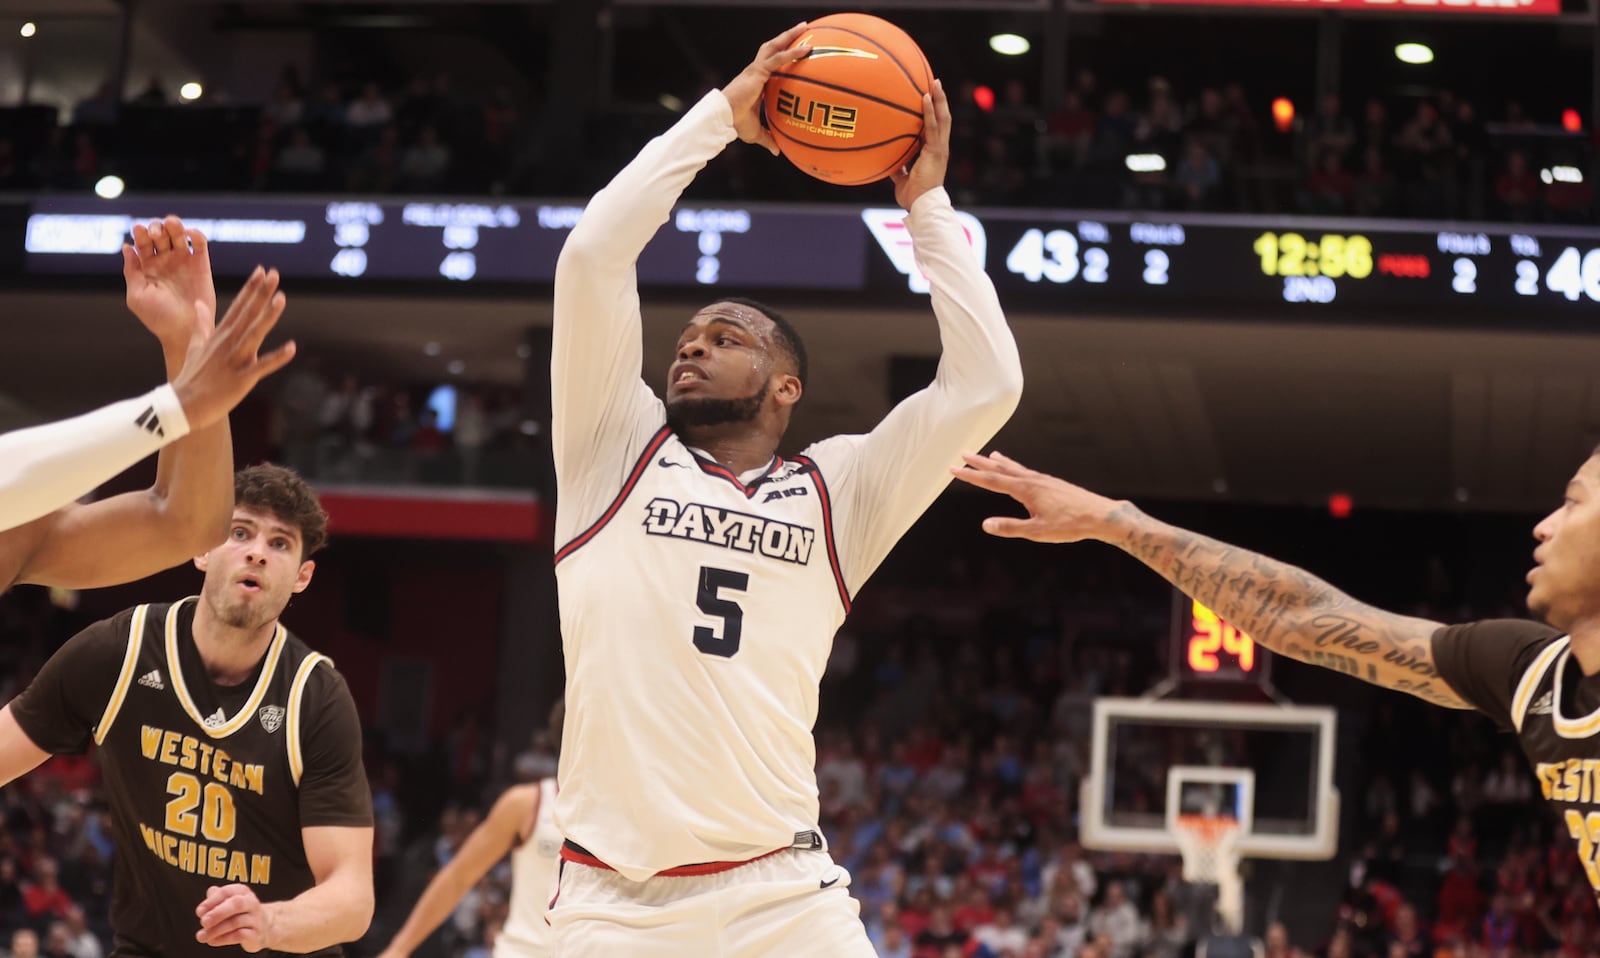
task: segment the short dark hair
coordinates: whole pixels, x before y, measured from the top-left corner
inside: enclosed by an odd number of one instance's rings
[[[301,540],[301,559],[307,559],[326,544],[328,516],[315,493],[295,471],[278,465],[264,463],[239,470],[235,477],[235,506],[267,513],[298,529]]]
[[[779,345],[794,363],[797,377],[804,387],[808,376],[808,358],[805,346],[798,332],[791,323],[772,307],[758,301],[743,297],[725,297],[718,301],[746,306],[756,310],[769,318],[773,323]]]

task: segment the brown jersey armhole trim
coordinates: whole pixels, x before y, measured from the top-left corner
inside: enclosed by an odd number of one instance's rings
[[[1510,712],[1514,727],[1520,732],[1534,692],[1548,671],[1551,664],[1568,645],[1569,639],[1565,637],[1549,644],[1535,659],[1524,672],[1513,695]]]
[[[102,744],[117,716],[133,681],[141,648],[149,606],[140,604],[131,616],[123,662],[111,695],[104,711],[94,730],[94,742],[98,745]]]
[[[332,665],[332,660],[319,653],[311,652],[300,664],[293,680],[287,706],[286,744],[292,779],[295,786],[299,785],[303,772],[303,753],[301,745],[301,712],[305,688],[315,667],[324,661]]]

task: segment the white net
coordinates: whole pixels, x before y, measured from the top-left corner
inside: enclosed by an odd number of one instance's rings
[[[1240,857],[1238,852],[1239,822],[1228,815],[1180,815],[1173,827],[1173,835],[1182,856],[1184,881],[1215,885],[1217,889],[1217,911],[1229,931],[1237,932],[1243,925],[1243,884],[1239,872]]]

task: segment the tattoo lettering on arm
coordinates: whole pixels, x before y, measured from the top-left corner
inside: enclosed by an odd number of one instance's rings
[[[1440,623],[1390,613],[1357,601],[1300,568],[1156,521],[1128,503],[1120,503],[1105,519],[1122,533],[1113,543],[1163,576],[1177,588],[1206,605],[1272,651],[1454,709],[1471,708],[1439,676],[1432,654],[1432,636]]]

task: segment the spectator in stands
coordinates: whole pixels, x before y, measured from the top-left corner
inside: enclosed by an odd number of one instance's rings
[[[1382,216],[1391,214],[1396,204],[1397,188],[1395,177],[1387,167],[1383,148],[1369,143],[1362,152],[1362,170],[1358,176],[1352,201],[1352,212],[1358,216]]]
[[[965,948],[969,942],[970,936],[955,926],[950,908],[943,904],[936,904],[931,908],[927,925],[916,937],[916,948],[913,954],[918,958],[942,958],[945,948],[949,946]]]
[[[273,167],[275,181],[286,189],[316,190],[323,184],[326,167],[326,158],[323,150],[313,141],[305,127],[296,127],[290,132],[288,141],[278,154]]]
[[[388,125],[393,118],[393,112],[378,83],[369,80],[363,87],[360,96],[349,105],[345,112],[344,121],[347,126],[360,133],[366,133]]]
[[[1010,955],[1021,955],[1028,942],[1028,936],[1025,930],[1015,924],[1011,907],[1002,905],[996,908],[991,921],[977,926],[972,931],[972,938],[995,956]]]
[[[1074,170],[1082,166],[1087,157],[1096,122],[1095,115],[1087,107],[1081,93],[1075,89],[1069,89],[1063,95],[1062,103],[1051,115],[1047,124],[1050,162],[1053,168],[1060,170]]]
[[[47,856],[39,856],[34,860],[33,869],[34,881],[23,886],[23,902],[25,911],[30,921],[42,927],[49,918],[66,918],[73,906],[71,898],[58,882],[59,869],[56,860]]]
[[[462,392],[457,408],[454,432],[455,444],[461,460],[463,483],[470,486],[478,482],[483,450],[490,440],[489,425],[482,394],[476,390],[467,390]]]
[[[305,104],[299,92],[288,79],[281,79],[274,89],[271,99],[263,109],[263,117],[269,120],[276,129],[285,129],[297,126],[305,115]]]
[[[1400,176],[1408,182],[1407,197],[1408,209],[1415,215],[1434,217],[1450,215],[1449,201],[1453,193],[1453,142],[1449,126],[1444,122],[1433,102],[1425,99],[1418,102],[1414,116],[1405,125],[1395,140]]]
[[[1158,889],[1151,898],[1150,914],[1143,953],[1145,958],[1178,958],[1185,954],[1187,947],[1192,939],[1186,917],[1175,910],[1170,895],[1163,889]],[[1268,958],[1280,958],[1271,954],[1272,929],[1268,928]]]
[[[1529,167],[1527,155],[1519,150],[1508,154],[1503,172],[1496,178],[1495,193],[1499,216],[1517,222],[1524,222],[1537,218],[1540,211],[1543,190],[1538,178]]]
[[[401,182],[404,188],[417,192],[436,191],[442,189],[451,165],[451,150],[440,142],[437,129],[431,125],[426,125],[421,128],[416,142],[404,150],[400,163]]]
[[[134,97],[132,101],[135,105],[147,107],[157,107],[167,105],[169,99],[160,76],[153,74],[150,78],[144,90]]]
[[[1230,123],[1226,110],[1226,103],[1220,91],[1211,86],[1201,90],[1195,109],[1184,127],[1184,132],[1187,137],[1199,140],[1220,165],[1226,165],[1230,158],[1231,145]]]
[[[1415,907],[1410,904],[1402,904],[1396,913],[1393,928],[1388,938],[1388,947],[1390,958],[1423,958],[1432,954],[1434,945],[1418,919]]]
[[[44,958],[72,958],[69,948],[70,939],[65,923],[60,921],[50,923],[44,939],[44,943],[41,953]]]
[[[1557,150],[1552,152],[1551,165],[1552,182],[1544,190],[1545,217],[1553,222],[1570,223],[1585,223],[1593,221],[1594,195],[1588,177],[1580,167],[1578,158],[1567,150]]]
[[[1308,168],[1314,171],[1322,169],[1329,154],[1337,156],[1342,164],[1353,152],[1357,138],[1355,124],[1342,112],[1340,96],[1336,93],[1327,93],[1320,98],[1315,114],[1308,119],[1302,132],[1304,141],[1303,152]]]
[[[64,925],[67,935],[66,950],[72,958],[103,958],[104,948],[97,936],[89,929],[86,913],[82,907],[75,904],[69,909]]]
[[[1503,893],[1498,893],[1494,896],[1489,913],[1484,917],[1478,941],[1495,953],[1514,947],[1519,933],[1517,918],[1512,911],[1509,897]]]
[[[1097,938],[1104,936],[1108,940],[1111,950],[1110,958],[1130,958],[1141,939],[1141,923],[1136,907],[1128,898],[1123,883],[1117,880],[1107,884],[1105,897],[1101,905],[1092,911],[1089,923],[1090,932]]]
[[[1304,212],[1323,215],[1344,215],[1350,212],[1355,200],[1357,189],[1356,179],[1345,168],[1342,151],[1327,150],[1316,159],[1313,171],[1307,178],[1301,207]]]
[[[32,928],[19,928],[12,932],[9,954],[9,958],[39,958],[40,953],[38,935]]]
[[[913,958],[912,944],[898,924],[891,924],[883,927],[871,941],[879,958]]]
[[[113,94],[111,82],[107,81],[100,84],[92,95],[78,101],[74,106],[72,116],[73,125],[80,129],[111,127],[118,120],[118,105]]]
[[[1206,210],[1215,208],[1221,182],[1221,173],[1217,162],[1200,139],[1191,137],[1186,140],[1182,159],[1179,164],[1175,178],[1175,185],[1180,194],[1181,207],[1193,210]]]
[[[1358,137],[1359,146],[1364,151],[1376,149],[1384,166],[1388,166],[1388,154],[1392,147],[1392,133],[1390,127],[1387,107],[1380,98],[1369,98],[1364,106],[1362,122]]]
[[[1434,928],[1434,942],[1441,944],[1449,940],[1471,938],[1483,913],[1484,899],[1478,885],[1478,873],[1470,859],[1457,859],[1447,873],[1440,887],[1436,909],[1437,917]]]
[[[1533,799],[1532,780],[1521,757],[1509,750],[1502,750],[1498,767],[1489,773],[1483,783],[1483,799],[1487,804],[1505,806],[1526,804]]]

